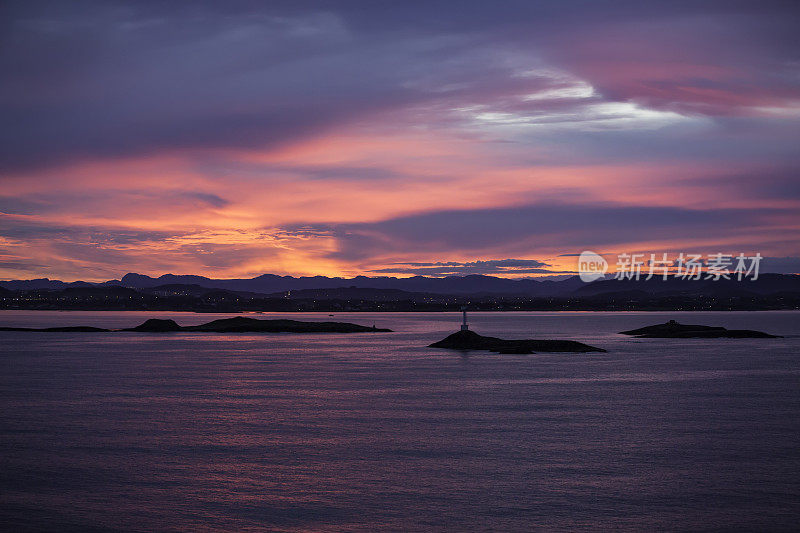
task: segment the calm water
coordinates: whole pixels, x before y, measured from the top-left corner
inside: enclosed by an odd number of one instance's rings
[[[608,349],[608,354],[494,355],[478,352],[460,354],[423,347],[458,328],[456,314],[337,314],[334,319],[393,328],[397,333],[341,335],[88,334],[0,332],[0,525],[7,530],[243,530],[320,531],[609,530],[795,529],[800,521],[800,312],[743,313],[473,313],[472,328],[480,333],[511,337],[571,338]],[[188,326],[224,316],[184,313],[0,312],[0,325],[92,325],[128,328],[156,315]],[[757,329],[788,336],[783,339],[699,340],[638,340],[616,335],[617,331],[669,320]],[[301,314],[295,318],[331,320],[326,314]]]

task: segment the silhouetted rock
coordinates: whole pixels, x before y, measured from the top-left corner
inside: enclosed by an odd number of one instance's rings
[[[148,319],[143,323],[133,328],[126,329],[123,331],[148,332],[167,332],[180,331],[183,329],[176,322],[170,319]]]
[[[11,327],[0,327],[0,331],[18,331],[41,332],[108,332],[113,331],[108,329],[85,326],[67,326],[65,327],[35,328]]]
[[[678,323],[674,320],[670,320],[669,322],[627,331],[619,332],[622,334],[634,336],[638,338],[778,338],[779,336],[773,335],[758,331],[752,330],[729,330],[723,327],[719,327],[700,325],[687,325]]]
[[[587,345],[576,341],[566,340],[540,340],[536,339],[518,340],[506,340],[498,338],[482,336],[470,330],[463,330],[452,334],[442,340],[432,344],[428,347],[462,350],[486,350],[506,354],[529,354],[537,352],[605,352],[606,350]]]
[[[309,322],[277,319],[273,320],[260,320],[241,316],[232,318],[215,320],[205,324],[194,326],[182,327],[172,320],[164,319],[148,319],[137,327],[118,330],[113,330],[83,326],[44,328],[28,328],[0,327],[0,331],[68,332],[102,332],[117,331],[162,333],[169,332],[192,331],[227,333],[255,332],[270,333],[346,333],[369,332],[392,332],[390,329],[371,327],[345,322]]]
[[[302,333],[325,332],[351,333],[356,332],[391,332],[387,329],[363,326],[351,323],[339,322],[309,322],[283,319],[261,320],[244,317],[236,317],[227,319],[221,319],[197,326],[182,327],[182,331],[233,332],[283,332]]]

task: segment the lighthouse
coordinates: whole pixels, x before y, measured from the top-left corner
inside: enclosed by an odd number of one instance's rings
[[[467,310],[466,306],[465,306],[461,308],[461,309],[463,316],[463,320],[461,326],[461,331],[466,331],[468,330],[467,317]]]

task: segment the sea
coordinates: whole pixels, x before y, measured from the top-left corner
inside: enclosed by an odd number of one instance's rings
[[[0,529],[7,531],[360,531],[796,531],[800,526],[800,311],[762,312],[506,312],[469,314],[470,328],[481,334],[509,338],[572,339],[606,349],[608,353],[508,355],[441,350],[426,346],[459,329],[459,313],[338,313],[250,314],[254,317],[345,321],[393,329],[392,333],[324,334],[104,333],[0,332]],[[0,311],[0,326],[39,327],[81,325],[115,328],[132,327],[149,318],[170,318],[185,326],[236,315],[152,312]],[[760,330],[785,337],[773,339],[638,339],[620,335],[620,331],[669,321]]]

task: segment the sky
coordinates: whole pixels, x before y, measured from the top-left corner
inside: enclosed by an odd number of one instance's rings
[[[575,270],[575,256],[587,249],[601,254],[640,253],[761,254],[774,271],[800,272],[800,6],[797,2],[681,1],[360,1],[92,2],[3,1],[0,12],[0,279],[40,278],[95,281],[117,278],[127,272],[249,277],[265,273],[328,276],[488,274],[518,277],[561,274]]]

